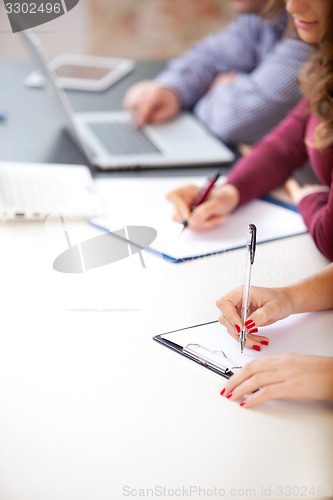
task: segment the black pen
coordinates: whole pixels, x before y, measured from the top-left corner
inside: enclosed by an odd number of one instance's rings
[[[206,185],[200,189],[190,209],[191,212],[197,207],[204,202],[208,195],[211,190],[220,176],[220,172],[217,172],[214,177],[209,178]],[[188,220],[186,220],[182,222],[183,226],[182,231],[186,228],[188,224]]]

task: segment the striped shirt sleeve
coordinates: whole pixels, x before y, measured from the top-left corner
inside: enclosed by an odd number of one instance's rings
[[[239,15],[227,29],[210,36],[179,58],[170,62],[166,70],[155,79],[161,84],[177,92],[185,109],[194,107],[194,114],[218,137],[229,144],[241,142],[253,144],[260,139],[288,113],[300,99],[300,93],[297,84],[297,77],[301,64],[309,55],[311,49],[305,44],[297,40],[283,37],[283,29],[274,24],[255,15]],[[237,72],[237,77],[233,83],[219,85],[209,90],[210,86],[216,76],[227,72]]]

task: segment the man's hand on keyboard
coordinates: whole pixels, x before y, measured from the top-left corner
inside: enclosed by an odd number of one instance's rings
[[[137,126],[142,127],[146,122],[155,123],[160,123],[165,122],[173,118],[179,113],[180,107],[180,100],[176,93],[170,89],[162,87],[157,83],[153,81],[142,81],[131,87],[126,93],[123,104],[125,109],[132,110],[135,116],[134,119]]]

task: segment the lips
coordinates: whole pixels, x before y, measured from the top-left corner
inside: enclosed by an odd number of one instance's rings
[[[318,22],[316,21],[310,22],[301,20],[294,18],[294,22],[297,28],[305,30],[309,30],[318,25]]]

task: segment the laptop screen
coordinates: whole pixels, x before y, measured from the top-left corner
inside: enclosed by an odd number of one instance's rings
[[[64,91],[58,83],[56,74],[50,65],[44,49],[40,40],[37,36],[31,29],[27,29],[20,32],[37,66],[42,72],[45,78],[49,93],[53,99],[57,109],[61,116],[65,128],[73,139],[86,159],[91,169],[93,169],[93,163],[92,154],[86,146],[83,140],[81,140],[80,133],[73,118],[74,114],[72,106]]]

